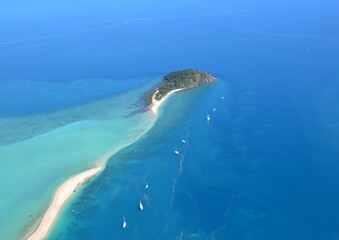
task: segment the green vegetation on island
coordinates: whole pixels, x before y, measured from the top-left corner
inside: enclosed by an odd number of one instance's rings
[[[184,89],[196,87],[202,84],[211,82],[217,78],[208,73],[193,69],[185,69],[183,70],[175,71],[168,74],[162,78],[162,83],[157,87],[147,94],[146,99],[149,105],[152,103],[152,99],[154,94],[155,99],[159,101],[168,93],[173,90],[180,89]]]

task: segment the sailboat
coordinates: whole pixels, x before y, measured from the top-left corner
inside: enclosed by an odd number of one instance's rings
[[[146,182],[145,189],[148,189],[149,185],[148,186],[148,182]]]
[[[208,113],[207,115],[207,121],[209,121],[211,119]]]
[[[216,110],[216,108],[212,108],[214,109],[211,111],[215,112]]]
[[[139,208],[142,212],[143,209],[143,206],[141,201],[140,199]]]
[[[223,101],[224,97],[224,96],[222,96],[221,98]]]
[[[125,217],[124,215],[123,220],[122,228],[126,228],[127,223],[126,222]]]

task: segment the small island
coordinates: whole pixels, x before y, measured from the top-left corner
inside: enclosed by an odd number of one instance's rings
[[[182,90],[196,87],[203,84],[209,83],[217,79],[211,75],[211,74],[197,70],[193,69],[183,69],[185,70],[180,70],[172,72],[166,75],[162,79],[162,83],[146,95],[146,99],[148,104],[153,112],[156,113],[158,107],[161,103],[169,94]]]

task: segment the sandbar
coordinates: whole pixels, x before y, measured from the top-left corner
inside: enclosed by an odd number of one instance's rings
[[[90,178],[102,170],[102,167],[96,167],[82,172],[70,178],[60,185],[56,191],[52,202],[46,211],[38,227],[30,236],[25,239],[28,240],[42,240],[47,236],[48,232],[56,219],[60,211],[65,203],[78,188],[85,182]],[[158,109],[163,102],[172,94],[179,91],[186,89],[182,88],[180,89],[176,89],[169,92],[160,100],[158,102],[155,98],[155,94],[153,94],[152,99],[152,103],[149,109],[157,116]],[[103,159],[108,156],[106,156],[101,159]]]
[[[98,172],[102,170],[102,167],[96,167],[82,172],[72,177],[67,180],[61,185],[59,187],[55,193],[53,200],[49,207],[45,213],[38,227],[26,240],[40,240],[45,238],[50,228],[55,220],[63,205],[72,194],[85,182],[91,177],[98,173]]]

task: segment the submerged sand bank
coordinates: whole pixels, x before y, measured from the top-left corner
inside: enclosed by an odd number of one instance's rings
[[[102,170],[102,167],[99,167],[91,169],[82,172],[70,178],[60,185],[56,191],[52,202],[44,214],[38,227],[30,236],[25,239],[29,240],[40,240],[44,239],[47,235],[63,206],[66,202],[71,196],[75,190],[90,178]],[[165,100],[172,94],[179,91],[184,90],[184,89],[179,89],[173,90],[168,93],[159,101],[156,100],[153,95],[152,99],[152,103],[149,109],[157,116],[158,109]],[[101,161],[104,166],[105,162],[104,160],[110,158],[108,157],[114,154],[113,152],[112,154],[108,154],[103,157]]]
[[[70,178],[63,183],[57,190],[55,194],[52,202],[47,210],[44,215],[38,227],[35,232],[30,235],[26,240],[40,240],[45,238],[50,228],[55,220],[63,205],[67,200],[79,186],[85,182],[91,177],[98,173],[98,172],[102,170],[102,167],[95,167],[97,168],[90,169],[82,172]]]

